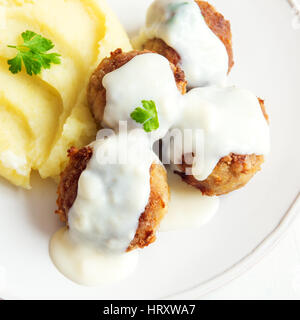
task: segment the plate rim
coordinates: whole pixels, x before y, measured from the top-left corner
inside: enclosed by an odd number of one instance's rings
[[[231,266],[222,272],[203,282],[192,287],[173,294],[162,297],[161,300],[174,300],[205,299],[204,296],[223,287],[244,274],[261,261],[265,257],[272,252],[272,251],[281,241],[287,234],[293,224],[300,214],[300,190],[286,212],[272,231],[251,251]]]

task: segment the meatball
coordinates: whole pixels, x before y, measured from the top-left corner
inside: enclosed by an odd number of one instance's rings
[[[142,248],[149,245],[157,239],[155,235],[161,221],[167,212],[168,208],[169,194],[169,189],[167,181],[167,174],[165,168],[160,164],[152,164],[150,171],[150,184],[151,190],[149,200],[144,212],[141,215],[139,221],[139,225],[134,238],[131,242],[129,246],[127,252],[137,248]]]
[[[104,111],[106,104],[106,90],[102,84],[102,80],[105,75],[121,67],[127,63],[136,56],[139,55],[151,52],[147,50],[141,51],[133,51],[126,53],[122,52],[121,48],[112,52],[110,58],[105,58],[99,65],[92,75],[88,86],[87,95],[88,102],[94,116],[97,122],[101,123],[103,119]],[[180,68],[170,63],[170,66],[174,74],[174,76],[179,91],[183,94],[186,92],[186,83],[184,73]]]
[[[180,167],[181,172],[175,171],[176,174],[180,175],[183,181],[199,189],[204,195],[211,196],[218,196],[229,193],[246,185],[253,176],[261,169],[261,165],[264,161],[264,157],[255,154],[249,155],[238,155],[234,153],[222,158],[214,169],[210,176],[205,181],[199,181],[192,175],[187,175],[183,173],[188,166],[183,163]]]
[[[155,241],[156,237],[156,232],[162,219],[168,210],[169,192],[166,170],[161,164],[153,163],[150,169],[150,195],[149,200],[144,212],[140,214],[139,223],[135,236],[128,247],[127,251],[145,247]],[[58,208],[56,211],[62,221],[68,223],[68,212],[77,198],[78,183],[81,173],[86,169],[87,165],[93,154],[93,149],[90,147],[86,147],[79,149],[72,147],[68,153],[70,160],[68,165],[61,175],[60,183],[58,187],[58,197],[57,202]]]
[[[183,156],[183,164],[177,166],[179,170],[174,172],[179,175],[180,175],[183,181],[199,189],[204,195],[211,196],[218,196],[229,193],[246,185],[255,174],[260,170],[264,160],[264,156],[252,154],[250,155],[240,155],[232,153],[220,159],[220,160],[210,175],[206,180],[202,181],[197,180],[193,175],[187,175],[184,173],[187,168],[192,166],[186,164]],[[267,122],[269,121],[263,100],[259,99],[262,111]]]
[[[228,55],[229,59],[228,64],[228,74],[232,68],[234,64],[233,56],[232,43],[232,36],[230,22],[225,19],[222,14],[216,11],[214,7],[205,1],[195,0],[199,7],[207,25],[215,34],[222,42],[226,48]],[[181,59],[179,54],[172,48],[166,44],[163,40],[156,38],[147,40],[143,47],[145,49],[149,50],[154,51],[166,57],[173,65],[177,66],[180,62]]]

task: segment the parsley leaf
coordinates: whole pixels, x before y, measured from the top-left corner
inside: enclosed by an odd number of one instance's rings
[[[37,75],[41,72],[42,68],[46,69],[50,69],[52,63],[55,64],[61,64],[60,54],[56,53],[48,53],[46,52],[54,48],[54,45],[51,40],[47,39],[36,33],[32,31],[27,30],[21,34],[24,44],[17,46],[8,45],[9,48],[13,48],[18,50],[17,56],[12,59],[8,60],[9,69],[14,75],[22,70],[22,61],[24,65],[27,73],[32,76],[33,74]]]
[[[14,74],[15,74],[21,71],[22,67],[22,57],[20,53],[18,53],[16,57],[8,61],[8,63],[10,66],[9,70]]]
[[[139,107],[138,107],[132,112],[130,116],[134,120],[138,123],[143,124],[143,127],[146,132],[150,132],[158,129],[159,127],[159,123],[157,111],[156,107],[155,102],[151,100],[147,101],[148,100],[142,100],[142,102],[143,108]]]

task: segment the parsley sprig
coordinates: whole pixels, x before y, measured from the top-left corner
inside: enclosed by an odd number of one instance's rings
[[[42,68],[46,69],[50,69],[51,64],[61,64],[60,54],[56,53],[48,53],[46,52],[54,48],[54,45],[51,40],[47,39],[36,33],[32,31],[27,30],[21,34],[24,43],[18,46],[8,45],[9,48],[13,48],[18,50],[17,56],[12,59],[8,60],[9,69],[14,75],[22,70],[22,61],[24,65],[28,74],[32,76],[33,74],[37,75],[41,72]]]
[[[130,116],[134,120],[138,123],[143,124],[143,127],[146,132],[150,132],[158,129],[159,128],[159,124],[158,115],[156,107],[155,102],[151,100],[147,101],[148,100],[141,100],[143,107],[144,108],[138,107],[132,112]]]

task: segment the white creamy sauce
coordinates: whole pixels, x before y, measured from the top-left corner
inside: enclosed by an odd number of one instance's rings
[[[160,125],[158,130],[152,132],[151,136],[156,140],[164,136],[172,124],[177,121],[180,113],[180,103],[181,95],[176,85],[175,79],[168,60],[162,56],[154,53],[148,53],[137,56],[120,68],[106,75],[103,79],[103,85],[106,90],[106,105],[104,113],[103,125],[116,130],[119,126],[119,121],[128,121],[127,125],[129,130],[137,127],[142,129],[142,125],[131,119],[130,115],[133,110],[138,107],[142,107],[141,100],[152,100],[155,102]]]
[[[150,142],[145,132],[139,129],[134,129],[126,136],[115,135],[102,139],[96,140],[91,146],[93,150],[93,155],[86,168],[82,173],[79,179],[77,197],[68,215],[69,229],[63,229],[59,231],[52,237],[50,245],[50,255],[57,268],[68,278],[80,284],[89,285],[107,284],[118,281],[128,276],[134,271],[138,258],[136,251],[126,254],[126,250],[134,238],[138,225],[140,216],[144,211],[150,196],[150,167],[153,162],[160,162],[152,151]]]
[[[134,271],[138,262],[138,250],[129,253],[115,254],[110,254],[104,253],[92,247],[85,242],[75,242],[70,236],[69,230],[67,228],[63,228],[56,232],[50,241],[50,255],[54,264],[61,273],[71,280],[79,284],[87,286],[104,285],[118,282],[130,276]]]
[[[70,232],[74,239],[87,242],[103,251],[118,253],[125,252],[130,243],[134,238],[138,225],[140,216],[144,211],[150,196],[150,168],[153,161],[157,161],[146,136],[142,131],[137,129],[130,132],[127,139],[127,143],[118,135],[112,136],[106,139],[98,140],[93,143],[93,155],[86,168],[82,173],[79,180],[77,197],[72,207],[69,212],[69,220]],[[124,159],[120,158],[121,154]]]
[[[184,143],[184,154],[194,153],[194,157],[192,160],[192,174],[200,181],[205,180],[211,173],[221,158],[231,153],[245,155],[250,154],[265,155],[269,152],[270,146],[269,127],[267,122],[264,117],[257,97],[248,91],[234,87],[223,88],[223,87],[212,86],[210,87],[193,89],[185,95],[184,111],[180,120],[175,127],[180,129],[180,134],[185,133],[189,139],[188,143]],[[175,139],[169,145],[170,150],[171,162],[177,164],[181,163],[183,148],[176,147]]]
[[[226,80],[228,69],[228,55],[225,46],[207,25],[199,7],[194,0],[156,0],[150,7],[147,14],[146,25],[142,30],[140,36],[132,41],[135,47],[140,49],[147,39],[160,38],[177,52],[181,58],[181,66],[185,73],[189,87],[198,87],[213,84],[223,84]]]
[[[167,214],[163,220],[160,227],[160,231],[166,232],[166,231],[189,230],[197,229],[209,222],[214,217],[218,210],[220,201],[218,197],[211,197],[203,196],[199,190],[181,181],[181,177],[170,171],[168,173],[168,181],[170,189],[170,196],[169,209]]]

